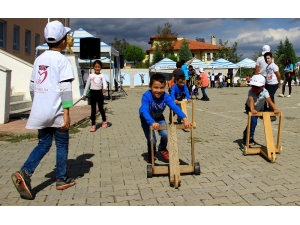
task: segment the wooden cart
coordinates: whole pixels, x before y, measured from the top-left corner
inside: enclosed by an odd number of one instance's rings
[[[259,154],[261,153],[263,155],[273,163],[275,162],[276,158],[276,153],[280,153],[282,151],[282,147],[280,144],[281,135],[282,123],[282,113],[277,114],[277,115],[272,112],[259,112],[256,114],[252,114],[250,111],[248,114],[248,121],[247,130],[246,143],[244,149],[244,155],[253,154]],[[265,146],[257,147],[253,147],[249,146],[250,127],[251,119],[252,116],[257,116],[262,117],[264,126],[264,130],[266,143],[266,148]],[[277,144],[275,147],[274,141],[271,122],[271,116],[278,116],[279,118],[278,130],[277,135]]]
[[[147,166],[147,178],[152,178],[153,175],[165,175],[169,174],[170,185],[178,188],[181,182],[180,174],[191,174],[200,175],[200,166],[199,162],[195,162],[194,147],[194,129],[196,125],[194,121],[194,101],[192,101],[192,122],[193,126],[191,129],[191,165],[179,165],[179,158],[177,140],[177,129],[184,129],[184,124],[175,125],[173,122],[169,125],[164,126],[160,126],[160,130],[168,129],[168,141],[169,161],[169,165],[164,165],[156,166],[154,163],[154,156],[153,135],[153,130],[150,126],[151,144],[152,160],[152,164]],[[186,101],[182,101],[184,102],[180,102],[182,108],[186,115],[187,115],[186,105]],[[173,111],[172,114],[173,116]]]

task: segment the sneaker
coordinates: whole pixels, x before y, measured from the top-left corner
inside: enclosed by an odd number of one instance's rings
[[[75,185],[75,180],[72,178],[68,178],[68,176],[65,180],[61,179],[57,179],[56,182],[56,189],[59,190],[63,190]]]
[[[15,186],[21,197],[30,200],[34,199],[33,198],[31,191],[32,191],[31,186],[31,180],[29,176],[27,175],[22,171],[17,171],[11,175],[11,178]]]
[[[107,126],[107,121],[103,122],[102,123],[102,128],[107,128],[108,124]]]
[[[162,155],[165,160],[169,160],[169,155],[168,150],[162,150],[160,151],[159,151]]]
[[[152,161],[151,156],[148,156],[147,161],[146,159],[147,163],[152,163]],[[156,160],[155,156],[154,158],[154,162]]]
[[[96,125],[92,125],[94,126],[91,126],[90,131],[91,132],[95,132],[96,128]]]
[[[202,100],[204,101],[210,101],[210,99],[209,98],[205,98],[205,99]]]
[[[270,117],[272,122],[276,121],[277,120],[276,116],[272,116]]]
[[[280,97],[284,97],[284,95],[282,94],[277,95]]]
[[[292,95],[288,95],[287,98],[290,98],[291,96]]]
[[[250,137],[249,142],[250,145],[254,145],[255,143],[254,138],[252,137]]]

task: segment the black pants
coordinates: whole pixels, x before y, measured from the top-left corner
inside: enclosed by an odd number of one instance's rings
[[[292,84],[292,75],[290,74],[289,76],[285,76],[284,81],[282,85],[282,93],[284,96],[286,83],[288,83],[289,91],[289,95],[291,95],[292,89],[291,82]]]
[[[211,88],[215,88],[215,81],[211,81]]]
[[[271,99],[274,104],[275,104],[275,100],[274,97],[276,92],[278,88],[278,84],[274,84],[270,85],[271,84],[266,84],[266,86],[265,86],[269,93]],[[266,102],[265,105],[265,111],[272,112],[274,111]]]
[[[102,91],[103,90],[90,90],[91,106],[91,117],[92,125],[95,125],[96,123],[96,106],[98,103],[98,108],[102,117],[102,121],[106,121],[106,117],[105,112],[103,106],[104,101],[104,97]]]

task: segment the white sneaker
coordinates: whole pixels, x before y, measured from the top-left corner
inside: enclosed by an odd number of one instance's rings
[[[280,97],[284,97],[284,95],[282,94],[277,95]]]
[[[292,95],[288,95],[287,98],[290,98],[291,96]]]

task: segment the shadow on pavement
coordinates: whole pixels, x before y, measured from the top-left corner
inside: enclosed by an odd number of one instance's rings
[[[89,154],[84,154],[79,156],[75,159],[68,159],[67,164],[67,172],[68,176],[75,179],[83,177],[84,175],[85,174],[90,172],[91,167],[93,167],[93,162],[86,160],[91,158],[95,155],[93,154],[87,153]],[[50,178],[32,189],[32,193],[35,199],[35,195],[42,190],[48,186],[52,185],[56,180],[56,168],[54,168],[52,172],[46,174],[45,177]]]

